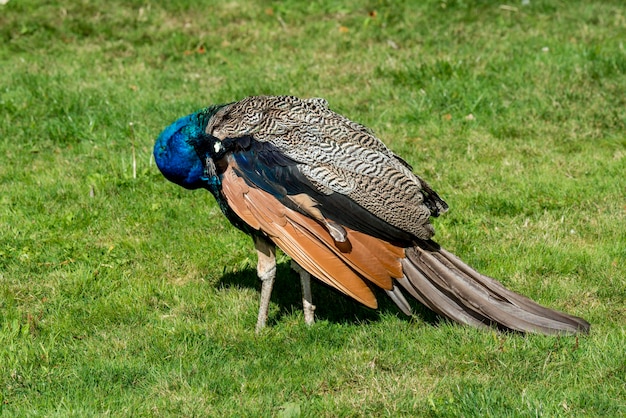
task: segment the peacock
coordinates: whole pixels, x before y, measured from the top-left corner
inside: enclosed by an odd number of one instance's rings
[[[154,149],[155,162],[166,179],[187,189],[207,189],[215,198],[221,210],[231,223],[252,237],[258,257],[257,273],[261,283],[260,305],[256,327],[257,333],[265,327],[276,270],[275,247],[279,248],[291,258],[294,269],[299,272],[303,294],[304,319],[307,324],[314,323],[314,308],[310,287],[310,276],[314,277],[370,308],[378,308],[374,287],[382,288],[404,314],[413,315],[406,293],[436,313],[451,320],[477,327],[495,327],[502,330],[548,334],[572,334],[589,331],[590,324],[584,319],[544,307],[526,297],[507,289],[499,282],[478,272],[431,239],[435,232],[430,219],[448,211],[448,205],[425,180],[414,174],[410,165],[386,146],[366,127],[330,110],[326,100],[319,98],[302,99],[291,96],[254,96],[236,102],[210,106],[175,121],[158,136]]]

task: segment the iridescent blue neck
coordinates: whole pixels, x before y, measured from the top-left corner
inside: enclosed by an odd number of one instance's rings
[[[207,187],[205,171],[205,165],[203,159],[207,157],[208,138],[211,138],[205,132],[209,120],[223,105],[203,109],[197,112],[179,119],[166,128],[157,138],[154,149],[155,162],[164,176],[169,180],[187,189],[196,189],[202,187]]]

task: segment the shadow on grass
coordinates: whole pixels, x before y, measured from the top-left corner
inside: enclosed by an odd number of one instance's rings
[[[325,320],[332,323],[355,324],[379,321],[382,314],[391,314],[408,321],[412,319],[402,313],[384,291],[377,288],[373,289],[378,301],[379,306],[376,310],[368,308],[314,278],[311,285],[312,289],[313,302],[316,307],[315,315],[317,320]],[[290,267],[290,263],[286,262],[277,265],[277,273],[270,301],[279,307],[279,313],[269,318],[268,324],[272,325],[280,321],[282,317],[302,310],[302,296],[299,276]],[[228,288],[233,287],[251,288],[260,293],[260,281],[257,276],[255,269],[250,268],[243,270],[224,274],[217,286]],[[411,300],[411,303],[415,317],[432,325],[437,325],[443,319],[416,301]],[[411,296],[405,295],[408,300]]]

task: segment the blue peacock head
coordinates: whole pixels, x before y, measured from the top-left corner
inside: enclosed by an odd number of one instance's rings
[[[209,143],[205,130],[209,120],[222,106],[212,106],[177,120],[165,129],[157,138],[154,149],[154,156],[156,164],[163,175],[172,182],[188,189],[195,189],[207,186],[204,178],[204,166],[203,161],[206,156],[206,149]]]

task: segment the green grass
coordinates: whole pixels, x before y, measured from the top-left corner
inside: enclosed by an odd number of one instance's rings
[[[53,1],[11,0],[0,8],[0,395],[0,415],[13,416],[533,416],[626,416],[626,49],[626,12],[621,1],[530,1],[530,5],[483,1],[233,1],[229,2],[155,1]],[[483,272],[542,303],[584,317],[592,323],[592,334],[576,338],[506,335],[444,323],[422,308],[414,320],[405,319],[384,297],[378,311],[368,310],[317,283],[313,288],[318,321],[311,329],[303,325],[298,281],[283,256],[271,307],[270,327],[259,336],[253,334],[259,295],[251,240],[227,224],[208,193],[186,191],[164,180],[150,158],[154,138],[172,120],[209,104],[233,101],[256,93],[327,97],[332,108],[373,128],[390,147],[405,157],[448,201],[452,211],[435,221],[438,241]],[[138,168],[133,176],[133,148]]]

